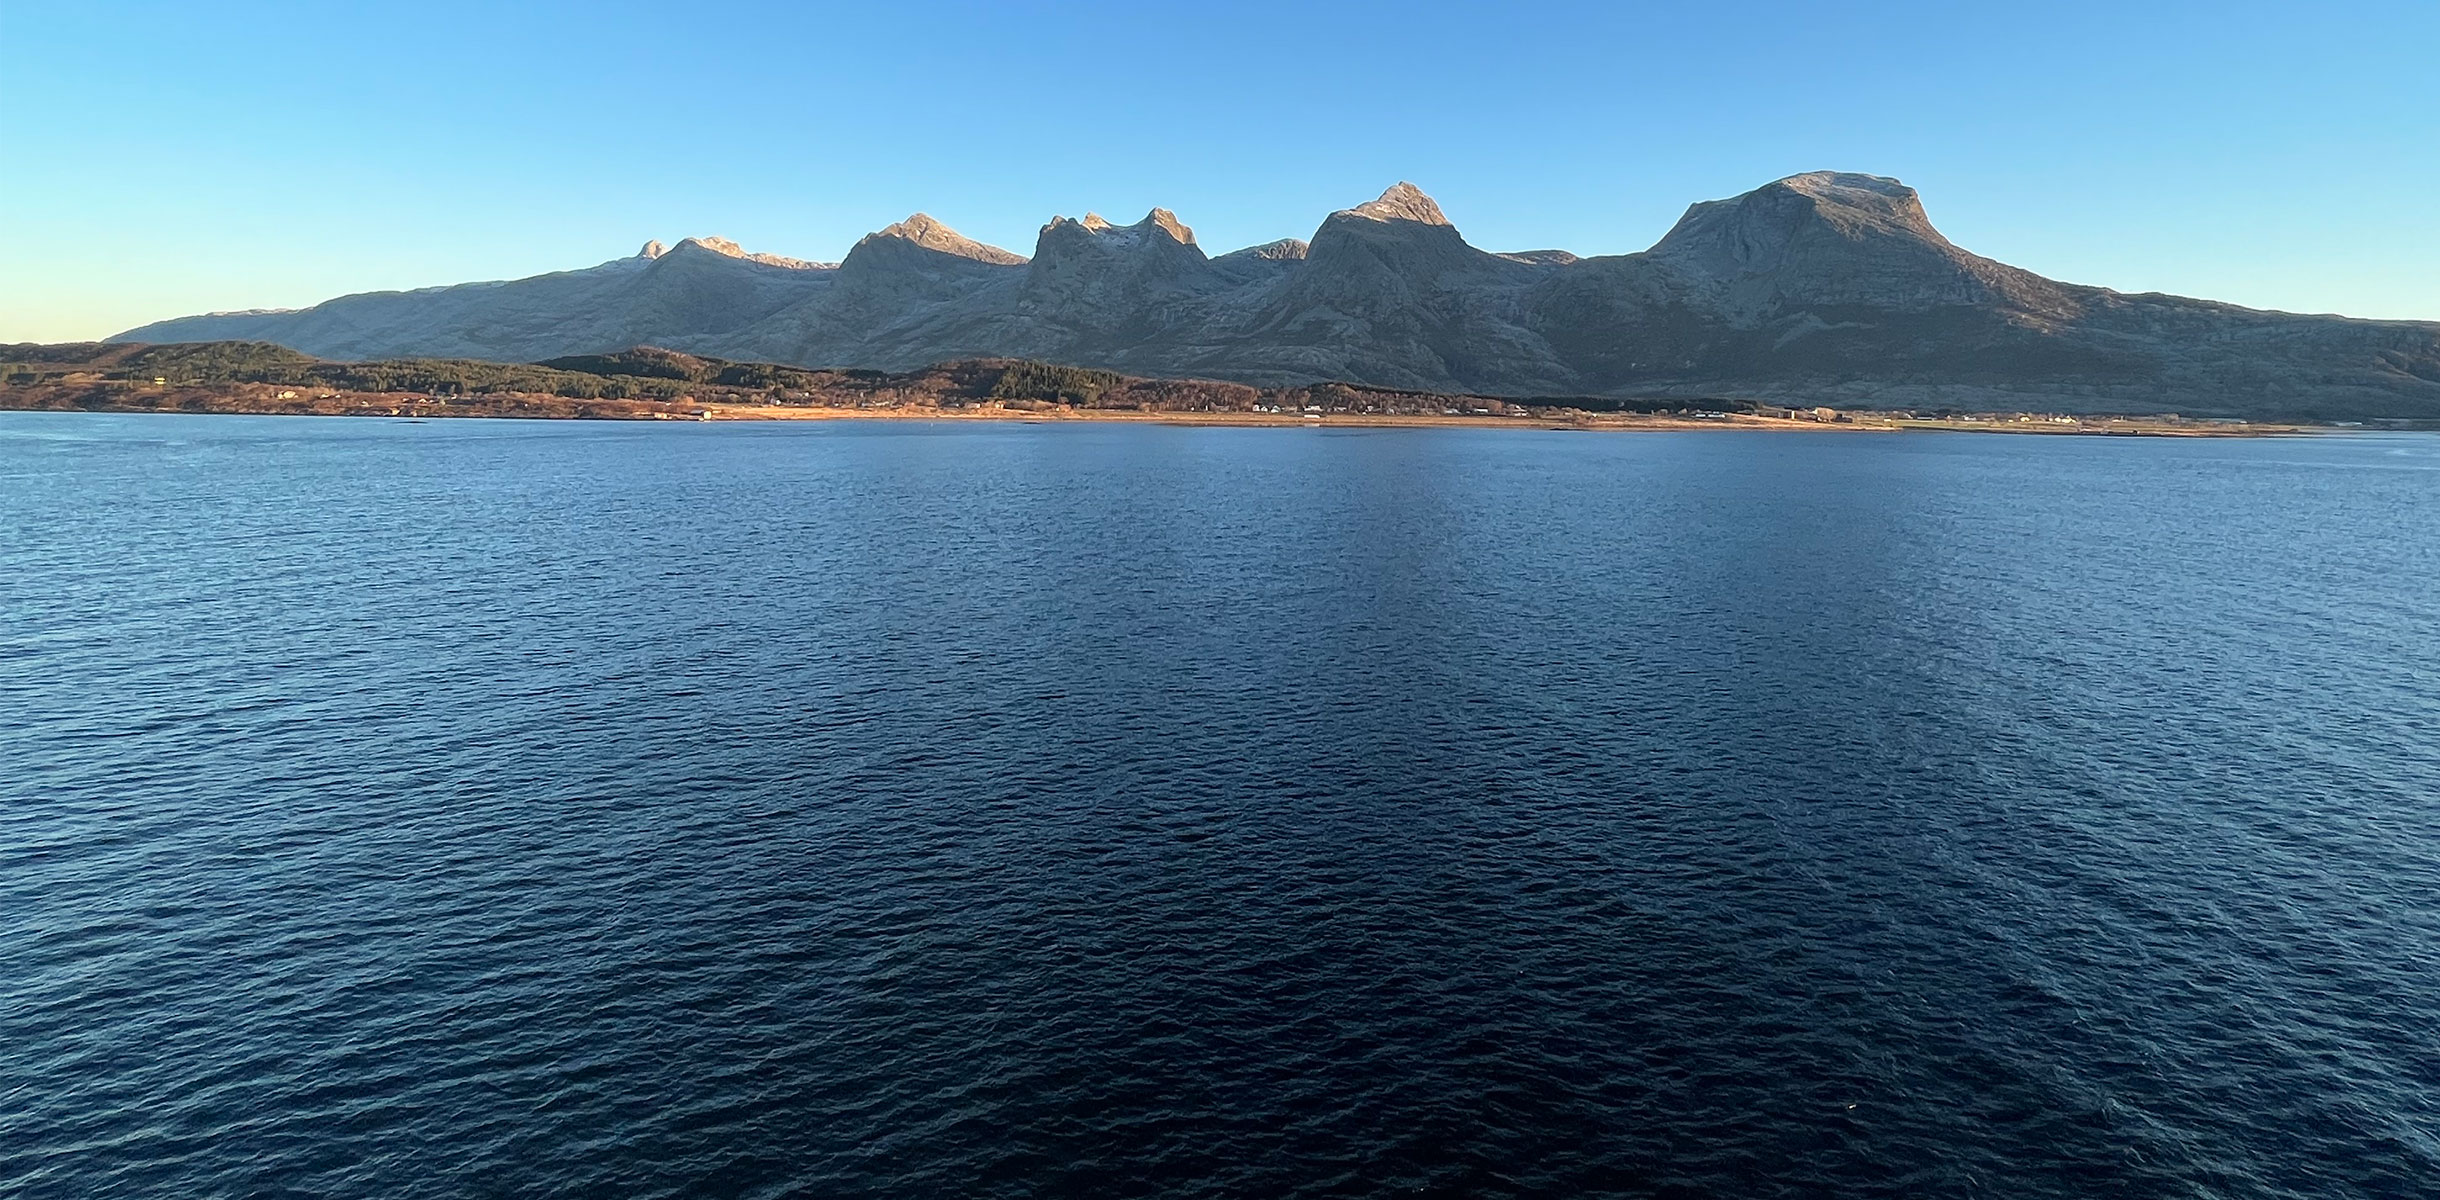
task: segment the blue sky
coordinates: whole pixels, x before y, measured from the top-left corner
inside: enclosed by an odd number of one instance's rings
[[[1212,251],[1311,232],[1322,216],[1411,178],[1480,246],[1613,253],[1645,249],[1692,201],[1734,194],[1795,171],[1830,168],[1894,175],[1920,188],[1934,222],[1966,248],[2067,280],[2295,310],[2440,320],[2440,3],[1644,4],[1343,4],[295,3],[0,2],[0,340],[87,338],[188,311],[305,304],[346,292],[526,275],[630,254],[642,241],[715,233],[776,254],[835,259],[860,235],[916,210],[1023,253],[1052,213],[1133,219],[1155,204],[1174,208]]]

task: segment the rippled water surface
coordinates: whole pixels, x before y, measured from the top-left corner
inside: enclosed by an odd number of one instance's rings
[[[1943,436],[1255,430],[912,423],[673,426],[2,414],[0,449],[0,1192],[14,1196],[1030,1196],[1041,1195],[2420,1196],[2440,1180],[2440,438],[2196,442]]]

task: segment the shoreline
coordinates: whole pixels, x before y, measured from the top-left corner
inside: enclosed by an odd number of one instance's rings
[[[357,393],[291,398],[231,394],[212,388],[175,388],[97,397],[87,389],[0,387],[0,411],[287,416],[406,420],[506,419],[713,422],[882,420],[983,421],[1031,424],[1083,423],[1262,428],[1496,428],[1618,433],[1713,431],[1853,433],[1951,432],[2012,435],[2225,438],[2328,435],[2352,430],[2295,423],[2227,423],[2151,417],[2087,417],[2068,422],[2046,418],[1987,416],[1949,418],[1887,415],[1852,409],[1835,421],[1735,413],[1712,415],[1572,412],[1564,416],[1332,412],[1328,413],[1102,409],[1064,406],[1039,412],[993,405],[856,407],[647,400],[577,401],[554,397],[507,395],[442,398],[405,394]]]
[[[1653,414],[1596,414],[1584,417],[1516,417],[1451,415],[1332,413],[1319,415],[1183,411],[1138,412],[1083,409],[1049,413],[990,410],[783,408],[706,404],[712,421],[931,420],[1013,421],[1023,423],[1097,422],[1220,427],[1299,428],[1503,428],[1604,432],[1673,432],[1715,430],[1852,433],[1952,432],[2060,436],[2254,437],[2310,435],[2338,430],[2292,424],[2227,427],[2143,418],[2097,417],[2073,426],[2034,422],[1964,421],[1856,413],[1854,420],[1834,422],[1737,414],[1706,417]]]

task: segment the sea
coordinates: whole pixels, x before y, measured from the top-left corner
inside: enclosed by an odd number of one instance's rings
[[[1913,434],[1180,427],[951,421],[659,424],[0,413],[0,1195],[11,1197],[2426,1197],[2440,1195],[2440,435],[2205,439]]]

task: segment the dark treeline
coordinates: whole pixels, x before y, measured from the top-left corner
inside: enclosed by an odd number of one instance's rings
[[[992,398],[1026,400],[1089,406],[1104,393],[1127,382],[1125,377],[1110,372],[1024,361],[1006,367],[987,394]]]
[[[0,346],[0,378],[15,386],[82,379],[172,386],[259,384],[338,391],[451,395],[531,394],[586,398],[675,398],[687,392],[691,378],[638,371],[594,371],[537,364],[510,364],[475,360],[421,359],[327,362],[264,342],[217,342],[150,346],[96,343],[55,346],[23,345]]]

